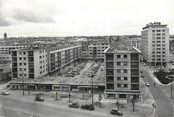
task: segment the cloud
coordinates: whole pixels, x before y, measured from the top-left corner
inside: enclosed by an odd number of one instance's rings
[[[39,2],[30,2],[27,0],[10,0],[2,1],[0,0],[0,26],[7,26],[15,24],[19,24],[27,22],[32,23],[54,23],[53,14],[55,12],[51,12],[54,10],[49,9],[46,7],[39,6]]]
[[[3,17],[1,17],[1,15],[0,15],[0,26],[7,26],[10,25],[10,22],[7,21],[6,19],[3,18]],[[1,13],[0,13],[1,14]]]
[[[40,13],[31,12],[30,10],[16,10],[13,15],[12,18],[16,20],[17,21],[29,22],[38,23],[53,23],[54,21],[52,17],[48,15],[49,16],[44,15]]]
[[[7,19],[3,17],[2,7],[1,7],[3,3],[4,2],[0,1],[0,26],[7,26],[11,24],[6,20]]]

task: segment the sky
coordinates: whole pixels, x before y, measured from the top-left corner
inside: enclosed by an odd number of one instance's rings
[[[0,39],[6,31],[8,37],[20,37],[43,36],[92,36],[115,35],[140,35],[141,33],[142,27],[151,22],[160,22],[168,25],[170,34],[174,34],[174,0],[0,0]]]

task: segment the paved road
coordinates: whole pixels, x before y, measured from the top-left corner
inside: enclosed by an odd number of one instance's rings
[[[113,115],[110,115],[108,111],[108,113],[104,112],[100,112],[96,110],[97,111],[91,111],[79,109],[73,109],[69,108],[65,105],[59,105],[42,102],[36,102],[32,100],[29,101],[21,98],[22,99],[13,98],[6,96],[0,96],[1,101],[3,108],[3,112],[5,117],[33,117],[33,115],[40,115],[40,117],[113,117]]]
[[[171,104],[168,99],[163,92],[163,90],[161,86],[160,85],[156,85],[156,87],[154,87],[154,82],[155,82],[151,76],[150,75],[148,71],[148,67],[145,67],[143,70],[144,77],[144,81],[147,82],[149,82],[150,86],[149,88],[151,93],[152,93],[153,98],[154,97],[156,105],[156,108],[155,117],[173,117],[173,108]]]

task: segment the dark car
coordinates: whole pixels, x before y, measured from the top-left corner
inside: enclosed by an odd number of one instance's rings
[[[35,101],[44,101],[44,99],[40,97],[35,97]]]
[[[70,106],[68,107],[73,108],[79,108],[79,104],[77,103],[72,103],[68,105]]]
[[[95,108],[92,104],[87,104],[85,105],[81,105],[81,109],[92,110],[96,109]]]
[[[121,116],[123,115],[122,111],[119,110],[115,108],[114,108],[109,112],[112,114],[118,115]]]

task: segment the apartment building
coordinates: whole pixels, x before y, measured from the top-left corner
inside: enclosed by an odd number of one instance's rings
[[[32,79],[40,77],[49,74],[47,73],[52,73],[57,70],[60,70],[61,68],[77,59],[81,56],[81,47],[80,45],[78,46],[74,46],[66,48],[50,47],[52,48],[34,48],[22,49],[12,50],[12,78],[30,78]]]
[[[48,73],[47,64],[47,51],[44,49],[37,49],[31,48],[33,49],[24,49],[12,50],[12,78],[30,78],[32,79],[37,78],[41,76],[46,75]]]
[[[48,67],[49,73],[51,73],[58,70],[62,70],[60,69],[62,68],[68,64],[69,64],[81,57],[82,47],[81,45],[76,45],[78,46],[67,47],[69,48],[58,49],[60,48],[53,49],[49,49],[48,56],[49,57],[48,60],[49,63],[48,64],[49,66]]]
[[[164,25],[159,22],[156,22],[148,24],[144,27],[143,28],[141,34],[142,39],[141,40],[141,50],[143,58],[147,61],[150,66],[166,66],[169,61],[169,28],[167,28],[167,25]]]
[[[109,44],[105,43],[92,43],[88,46],[89,52],[89,58],[92,59],[104,59],[104,50],[106,50],[109,46]]]
[[[0,60],[12,61],[11,60],[11,50],[16,49],[23,49],[28,47],[28,45],[0,45]]]
[[[120,46],[116,48],[112,48],[110,47],[104,51],[105,55],[104,53],[105,74],[106,78],[105,83],[105,94],[106,98],[116,98],[127,99],[132,95],[139,95],[140,91],[139,86],[139,58],[140,52],[137,48],[133,47],[134,48],[128,48],[125,46]]]

